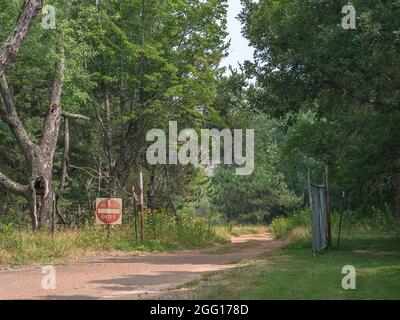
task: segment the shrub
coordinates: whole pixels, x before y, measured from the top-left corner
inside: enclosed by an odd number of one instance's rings
[[[385,211],[373,208],[373,214],[367,216],[359,211],[347,211],[343,212],[342,221],[342,232],[346,233],[371,233],[400,234],[400,218],[387,209]],[[302,236],[305,238],[311,236],[311,216],[309,208],[295,211],[287,217],[278,217],[273,220],[270,226],[270,229],[276,238],[282,239],[295,240]],[[335,237],[339,230],[340,213],[334,211],[331,215],[332,235]]]
[[[270,229],[274,236],[279,239],[286,238],[291,231],[297,227],[302,227],[307,230],[310,230],[311,224],[311,217],[309,209],[303,209],[301,210],[297,210],[292,213],[287,217],[278,217],[274,218],[270,226]]]
[[[171,215],[164,211],[152,211],[148,210],[145,215],[145,227],[146,239],[157,242],[162,245],[172,246],[175,245],[179,247],[196,246],[202,245],[216,240],[215,232],[211,225],[210,226],[205,218],[182,214],[178,216]]]

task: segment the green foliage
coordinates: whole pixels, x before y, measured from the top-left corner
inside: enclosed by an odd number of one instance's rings
[[[351,1],[357,12],[357,30],[344,30],[341,26],[343,1],[281,1],[262,0],[258,1],[243,1],[245,8],[241,15],[245,34],[255,48],[256,61],[252,64],[247,62],[247,71],[258,79],[258,87],[250,92],[251,106],[272,116],[287,118],[286,157],[303,157],[316,161],[321,161],[330,164],[332,189],[339,195],[344,190],[348,196],[347,204],[352,209],[361,208],[367,214],[372,206],[384,208],[388,205],[398,212],[400,207],[400,187],[399,170],[400,147],[396,132],[400,122],[398,87],[400,83],[398,54],[400,45],[399,1]],[[339,207],[340,199],[334,198],[333,205]]]
[[[353,231],[360,233],[364,233],[400,234],[400,220],[397,214],[395,214],[388,208],[384,209],[372,207],[369,214],[365,214],[362,210],[350,211],[345,211],[343,214],[342,229],[346,232],[350,233]],[[338,231],[340,214],[334,213],[332,217],[333,232],[337,233]]]
[[[66,10],[69,1],[48,1],[56,10],[56,30],[44,30],[41,26],[41,14],[36,20],[19,53],[6,72],[18,114],[35,144],[40,142],[44,115],[49,105],[49,96],[54,79],[56,58],[60,46],[64,46],[66,59],[66,72],[61,105],[63,110],[82,114],[91,118],[85,125],[81,120],[70,121],[70,145],[69,164],[81,169],[68,169],[68,177],[63,196],[60,202],[60,209],[69,222],[74,220],[73,213],[79,211],[85,212],[80,224],[90,217],[87,213],[93,211],[93,201],[96,197],[116,194],[130,201],[132,185],[136,186],[139,168],[144,170],[146,195],[146,202],[151,209],[165,209],[174,214],[189,203],[195,204],[206,190],[204,175],[195,168],[187,166],[148,166],[145,159],[146,133],[153,128],[167,129],[169,120],[178,120],[179,126],[198,128],[214,123],[223,123],[213,104],[216,97],[217,77],[224,71],[219,65],[227,50],[226,37],[226,22],[227,0],[173,0],[169,1],[151,0],[137,0],[103,1],[98,7],[94,1],[85,0],[74,3]],[[16,181],[26,184],[28,168],[8,127],[0,121],[0,170]],[[21,3],[8,0],[0,3],[0,43],[4,42],[14,27],[17,17],[21,10]],[[63,125],[61,125],[60,144],[54,155],[54,190],[58,189],[62,156]],[[19,212],[27,209],[20,206],[20,199],[0,189],[0,198]],[[62,43],[58,36],[62,31]]]
[[[145,226],[146,236],[156,242],[161,246],[180,246],[185,245],[186,247],[203,245],[209,243],[210,239],[216,239],[216,235],[213,228],[206,219],[200,217],[196,217],[192,215],[187,215],[173,216],[164,211],[148,211],[146,215]]]
[[[351,235],[352,233],[363,234],[387,234],[400,235],[400,220],[398,216],[393,214],[389,209],[385,211],[373,207],[372,213],[368,214],[368,215],[361,211],[347,211],[343,212],[342,221],[342,235]],[[269,227],[276,238],[293,240],[295,241],[304,240],[311,237],[311,214],[309,209],[295,211],[286,217],[281,216],[274,218]],[[333,239],[336,237],[339,231],[340,213],[334,212],[331,216],[331,220]],[[306,231],[298,237],[292,234],[298,232],[300,228]],[[310,246],[310,241],[302,242],[305,243]]]
[[[287,212],[299,205],[301,199],[288,189],[284,179],[284,175],[279,169],[279,150],[278,144],[281,139],[282,134],[279,128],[279,123],[265,115],[254,115],[242,112],[234,116],[237,119],[235,128],[255,128],[255,156],[254,170],[252,174],[247,176],[239,176],[235,175],[235,166],[222,166],[217,169],[213,178],[213,183],[215,187],[215,194],[213,200],[219,210],[226,214],[229,219],[237,219],[242,223],[259,223],[269,221],[275,214]]]
[[[6,224],[1,224],[0,227],[0,234],[7,235],[11,234],[13,231],[13,225],[12,223],[8,223]]]
[[[58,231],[52,238],[46,231],[34,232],[25,229],[19,230],[14,230],[12,224],[6,224],[0,225],[0,265],[20,265],[36,263],[57,262],[74,257],[97,252],[110,252],[118,250],[128,252],[147,251],[145,252],[172,250],[200,247],[224,241],[220,235],[216,234],[215,230],[204,218],[189,216],[182,216],[178,218],[161,211],[148,211],[145,216],[145,243],[141,245],[140,238],[135,240],[135,235],[133,221],[128,219],[123,226],[111,227],[109,239],[105,226],[98,226],[87,223],[80,229],[76,230],[67,229]]]
[[[19,53],[6,72],[18,114],[34,143],[40,143],[44,114],[47,110],[55,71],[54,67],[60,45],[65,49],[67,71],[63,88],[62,105],[63,110],[87,115],[91,119],[86,126],[79,120],[70,122],[70,147],[69,164],[80,169],[68,168],[68,179],[59,206],[69,223],[80,226],[92,220],[93,200],[100,196],[118,195],[127,203],[132,199],[132,187],[137,187],[138,170],[144,171],[145,203],[154,212],[168,212],[165,219],[155,213],[148,222],[150,236],[163,244],[177,239],[169,237],[173,232],[189,243],[187,229],[202,241],[203,227],[194,220],[201,215],[209,225],[234,220],[240,223],[270,222],[275,216],[289,216],[288,223],[283,217],[273,221],[278,234],[290,233],[301,215],[296,210],[307,205],[307,170],[314,182],[321,182],[325,163],[329,165],[333,210],[339,210],[342,191],[346,194],[346,208],[351,212],[380,219],[382,211],[400,212],[400,147],[397,132],[400,125],[399,100],[399,78],[400,10],[398,1],[353,1],[358,13],[357,30],[344,30],[340,26],[342,1],[242,1],[244,9],[240,16],[244,34],[255,49],[255,60],[224,77],[220,62],[227,54],[227,0],[133,0],[105,1],[97,6],[94,1],[81,0],[66,10],[67,1],[47,1],[57,8],[57,30],[44,30],[37,19]],[[167,129],[170,120],[178,121],[179,128],[238,128],[255,130],[255,170],[250,176],[235,176],[233,166],[219,166],[213,179],[206,177],[202,168],[177,165],[148,165],[145,158],[147,132],[153,128]],[[0,121],[0,170],[16,181],[27,184],[29,169],[16,145],[16,141],[6,124]],[[21,199],[0,188],[0,202],[7,204],[0,209],[1,221],[19,226],[27,224],[26,205]],[[8,0],[0,3],[0,43],[4,43],[21,10],[21,3]],[[62,131],[59,146],[54,155],[54,190],[58,189],[62,156]],[[122,248],[135,248],[136,244],[119,241]],[[102,242],[87,230],[88,239],[94,237],[98,247]],[[189,227],[190,222],[196,226],[195,230]]]
[[[271,231],[275,237],[281,239],[287,237],[291,231],[298,227],[303,227],[310,231],[311,225],[311,214],[308,208],[301,210],[297,210],[291,213],[289,216],[285,217],[281,216],[274,218],[272,222],[269,227]]]

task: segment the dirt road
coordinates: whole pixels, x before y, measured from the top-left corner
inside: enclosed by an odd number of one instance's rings
[[[31,267],[0,271],[0,299],[141,299],[162,298],[163,294],[169,293],[180,285],[200,278],[204,273],[233,268],[239,260],[255,257],[279,248],[284,244],[280,241],[272,240],[269,234],[254,236],[245,236],[233,238],[231,244],[199,250],[183,251],[176,253],[154,254],[146,254],[135,256],[122,255],[122,256],[87,257],[62,265],[55,266],[56,276],[56,289],[42,289],[42,281],[46,274],[42,274],[42,267]],[[253,241],[245,243],[252,239],[258,242]]]

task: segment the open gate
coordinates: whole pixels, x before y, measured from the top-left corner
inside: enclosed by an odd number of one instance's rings
[[[327,188],[323,185],[318,185],[310,184],[310,194],[312,217],[312,225],[313,247],[313,252],[316,253],[320,252],[325,249],[328,245],[328,219],[326,195]]]

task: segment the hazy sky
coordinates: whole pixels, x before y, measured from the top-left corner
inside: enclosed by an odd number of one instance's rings
[[[229,56],[221,62],[223,66],[227,66],[231,65],[237,67],[239,62],[241,63],[246,60],[253,60],[253,49],[249,45],[248,40],[243,37],[241,33],[241,23],[237,20],[237,16],[240,12],[242,7],[239,0],[228,0],[229,5],[228,14],[228,30],[229,34],[228,39],[231,38],[231,45],[229,49]]]

